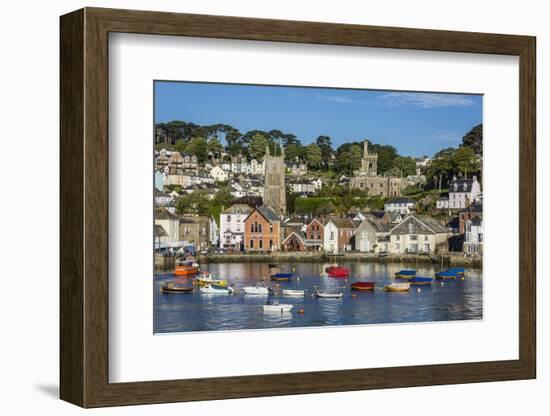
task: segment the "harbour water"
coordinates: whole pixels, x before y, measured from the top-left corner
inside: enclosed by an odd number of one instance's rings
[[[238,291],[235,295],[205,295],[196,290],[193,294],[163,294],[160,290],[162,284],[168,281],[175,281],[184,285],[191,285],[193,277],[178,279],[171,273],[156,273],[154,280],[154,333],[164,333],[198,331],[240,330],[296,327],[328,326],[471,320],[482,320],[482,273],[480,269],[467,268],[465,279],[435,281],[429,286],[412,286],[409,292],[385,292],[383,288],[385,284],[402,281],[393,278],[394,273],[404,268],[416,268],[418,276],[433,277],[441,268],[431,264],[408,265],[392,263],[383,264],[377,263],[343,262],[338,264],[351,269],[350,277],[346,279],[327,277],[324,271],[329,264],[315,263],[297,263],[287,264],[275,269],[271,268],[265,263],[241,263],[201,264],[201,271],[209,271],[214,279],[225,279]],[[260,279],[273,288],[276,293],[269,296],[245,295],[238,292],[244,286],[254,286]],[[264,313],[263,306],[267,301],[293,304],[294,308],[288,313]],[[315,285],[320,289],[343,289],[344,296],[340,299],[324,299],[313,296]],[[377,286],[373,292],[350,291],[350,283],[356,281],[375,281]],[[294,275],[290,282],[272,282],[268,277],[275,272],[290,272]],[[305,298],[284,297],[280,294],[282,289],[305,289]]]

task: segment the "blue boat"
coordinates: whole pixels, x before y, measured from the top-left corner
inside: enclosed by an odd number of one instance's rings
[[[435,274],[435,278],[438,279],[456,279],[458,275],[454,272],[452,272],[448,270],[444,271],[442,271]]]
[[[276,281],[290,281],[292,276],[292,273],[277,273],[272,275],[271,276],[271,280]]]
[[[395,273],[395,277],[400,278],[406,279],[410,279],[416,276],[416,270],[414,269],[403,269]]]
[[[465,273],[465,268],[463,267],[454,267],[456,268],[451,268],[447,269],[448,272],[455,273],[457,275],[464,275]]]
[[[433,278],[429,277],[426,277],[416,276],[412,278],[409,281],[411,285],[428,285],[432,283],[433,282]]]

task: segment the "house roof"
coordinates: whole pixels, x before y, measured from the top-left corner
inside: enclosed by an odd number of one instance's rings
[[[460,192],[460,193],[467,192],[471,192],[472,188],[472,185],[474,181],[473,179],[457,179],[452,182],[450,187],[449,188],[449,192]],[[457,186],[457,190],[455,191],[455,185]]]
[[[161,225],[155,224],[154,231],[154,235],[157,237],[163,237],[168,236],[168,234]]]
[[[352,229],[356,228],[356,226],[354,222],[349,219],[343,218],[332,218],[327,222],[331,222],[338,228],[352,228]]]
[[[269,221],[279,221],[280,219],[274,211],[270,206],[262,205],[262,206],[255,208]]]
[[[155,219],[163,220],[167,219],[172,220],[179,220],[178,216],[175,215],[171,213],[167,210],[163,208],[157,208],[155,211]]]
[[[171,196],[161,191],[156,188],[154,188],[154,196],[157,197],[169,197]]]
[[[365,220],[374,228],[375,232],[384,233],[389,232],[390,228],[390,226],[382,221],[382,220],[375,218],[371,217],[366,219]]]
[[[396,221],[398,217],[402,217],[402,216],[399,212],[391,211],[386,212],[386,213],[389,217],[391,221]]]
[[[286,241],[290,239],[293,235],[303,242],[305,242],[306,237],[304,232],[298,230],[294,230],[283,240],[282,244],[285,244]]]
[[[471,219],[471,224],[476,226],[480,226],[482,224],[482,220],[477,216],[475,216],[475,217]]]
[[[431,217],[424,215],[418,215],[416,216],[410,216],[416,218],[426,225],[427,227],[431,229],[436,233],[447,233],[448,231],[446,227],[441,224]]]
[[[222,214],[238,214],[236,213],[245,214],[250,214],[253,210],[253,208],[246,204],[234,204],[222,212]]]

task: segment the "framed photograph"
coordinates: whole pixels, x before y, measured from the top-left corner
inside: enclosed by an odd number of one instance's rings
[[[85,8],[61,17],[61,306],[61,399],[85,407],[92,407],[526,379],[536,377],[535,37],[91,8]]]

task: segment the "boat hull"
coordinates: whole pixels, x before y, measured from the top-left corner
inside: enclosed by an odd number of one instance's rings
[[[179,287],[167,285],[162,285],[161,287],[161,291],[162,293],[171,294],[191,294],[195,291],[193,287]]]
[[[283,290],[282,293],[283,296],[292,297],[304,297],[305,295],[305,291],[303,290]]]
[[[385,286],[385,290],[389,292],[408,292],[410,289],[410,284],[390,284]]]
[[[265,305],[263,306],[263,310],[264,312],[273,313],[283,313],[292,311],[293,305],[287,304],[281,304],[279,305]]]
[[[373,291],[375,287],[375,283],[373,282],[357,282],[351,284],[351,288],[352,290],[365,291]]]
[[[185,276],[194,275],[198,273],[199,272],[199,268],[198,267],[188,266],[176,266],[175,273],[175,275],[180,276]]]

